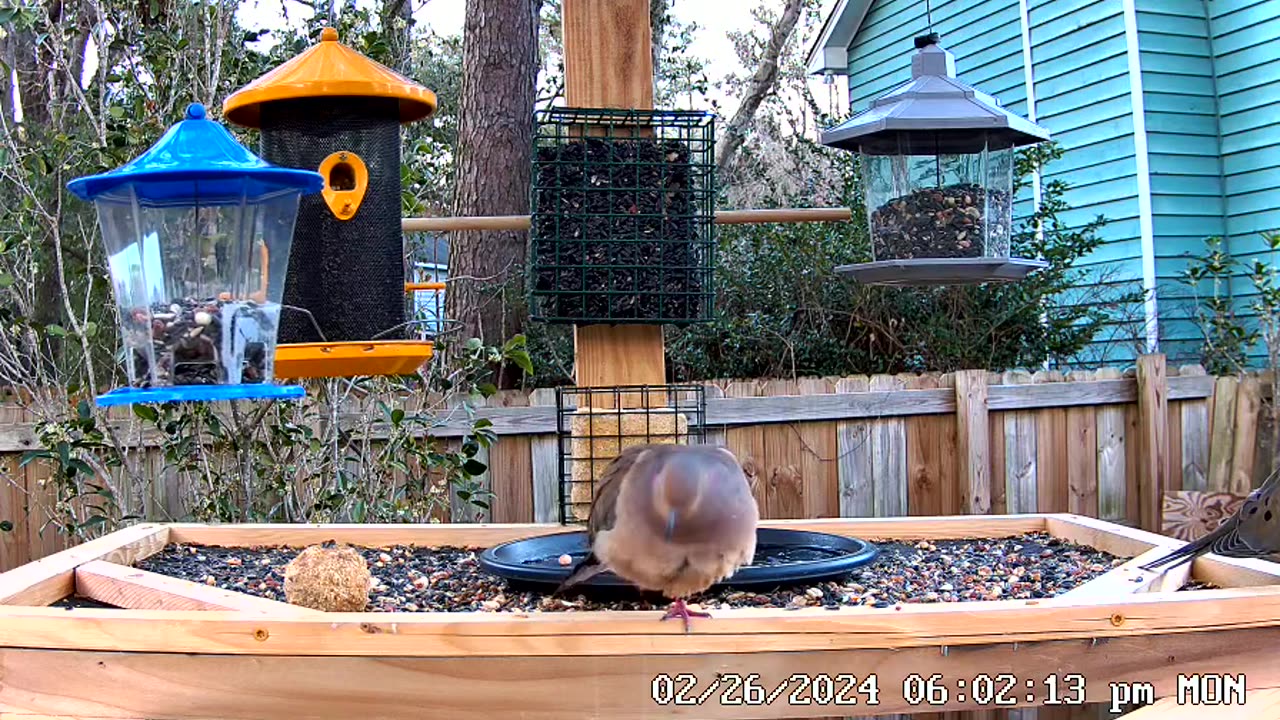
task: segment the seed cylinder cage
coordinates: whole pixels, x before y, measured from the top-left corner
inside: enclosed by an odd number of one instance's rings
[[[702,444],[706,441],[705,418],[705,388],[699,385],[637,385],[606,387],[561,387],[556,390],[558,449],[560,468],[560,517],[563,524],[583,523],[587,521],[591,505],[606,468],[624,449],[641,444]]]
[[[713,318],[715,245],[714,230],[714,120],[704,112],[553,108],[537,113],[531,194],[531,318],[544,322],[584,324],[597,323],[688,324]]]
[[[100,406],[150,402],[300,397],[303,387],[275,385],[274,356],[282,313],[282,299],[300,197],[319,192],[324,182],[317,172],[274,167],[238,143],[224,127],[207,118],[204,106],[192,103],[185,114],[153,147],[120,169],[71,181],[69,191],[95,204],[116,300],[128,385],[97,397]]]
[[[401,220],[401,124],[425,118],[436,110],[435,94],[338,42],[336,30],[325,28],[320,43],[228,97],[224,110],[229,121],[261,129],[261,153],[270,161],[290,167],[314,169],[325,178],[324,192],[301,203],[284,297],[286,311],[281,323],[281,372],[293,377],[342,376],[413,372],[431,355],[431,342],[423,340],[406,309],[406,266]]]
[[[917,52],[912,59],[912,81],[871,102],[870,109],[821,134],[823,144],[859,153],[873,262],[839,269],[867,282],[887,284],[957,284],[1016,279],[1047,263],[1011,258],[1015,147],[1047,140],[1049,132],[1000,108],[998,101],[956,79],[954,57],[938,45],[938,37],[934,33],[916,39]]]

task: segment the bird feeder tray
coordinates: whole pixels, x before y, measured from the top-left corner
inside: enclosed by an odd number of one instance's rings
[[[873,262],[957,259],[1010,260],[1013,226],[1015,148],[1048,140],[1048,131],[1003,109],[996,99],[956,79],[954,56],[939,46],[936,33],[916,38],[911,81],[872,101],[869,109],[820,134],[822,144],[859,153]],[[877,265],[865,271],[885,282],[894,269],[901,271],[901,279],[891,284],[950,284],[944,267],[956,270],[954,281],[961,284],[1004,280],[1011,267],[996,263],[949,263],[937,266],[921,265]]]
[[[139,524],[0,573],[0,713],[21,717],[139,718],[261,720],[289,717],[418,720],[425,706],[451,718],[473,720],[512,714],[567,720],[646,717],[709,692],[702,717],[740,718],[747,695],[755,718],[989,710],[992,703],[971,688],[1017,689],[1008,700],[1023,708],[1074,701],[1107,702],[1113,684],[1151,683],[1158,696],[1173,695],[1180,677],[1215,669],[1247,677],[1250,688],[1280,687],[1280,668],[1271,649],[1280,643],[1280,566],[1264,560],[1235,560],[1209,554],[1189,564],[1153,573],[1138,568],[1184,541],[1114,523],[1066,513],[761,520],[760,527],[863,539],[876,544],[886,560],[889,544],[910,549],[956,539],[979,545],[1035,532],[1109,553],[1123,562],[1050,597],[871,603],[847,601],[829,590],[821,601],[791,606],[794,593],[774,593],[769,605],[703,606],[713,617],[695,619],[688,634],[679,622],[659,622],[663,610],[601,609],[562,599],[520,599],[470,558],[503,543],[566,533],[560,524]],[[353,545],[377,563],[383,552],[395,559],[372,571],[390,581],[378,594],[450,596],[451,610],[322,612],[270,599],[272,580],[287,558],[305,547],[329,541]],[[460,559],[421,575],[408,575],[399,561],[438,550]],[[487,592],[455,594],[460,572],[493,580]],[[161,554],[181,573],[209,568],[220,580],[164,574]],[[1273,717],[1251,705],[1231,708],[1240,720]],[[1219,589],[1181,589],[1188,579],[1215,584]],[[868,677],[879,692],[873,703],[866,694]],[[774,703],[762,701],[776,687],[784,688]],[[956,578],[979,574],[955,566]]]
[[[95,404],[100,407],[108,407],[135,404],[160,404],[170,402],[212,402],[238,400],[293,400],[305,397],[305,390],[302,386],[277,384],[266,384],[203,385],[148,388],[121,387],[95,397]],[[287,376],[279,376],[282,380]]]
[[[239,144],[223,126],[206,118],[205,108],[197,103],[146,152],[120,168],[98,175],[79,178],[67,184],[72,193],[95,204],[107,254],[122,336],[123,359],[130,385],[98,397],[99,406],[149,402],[301,397],[303,388],[275,386],[273,360],[282,308],[281,299],[300,197],[318,194],[324,182],[317,172],[273,166]]]
[[[275,359],[276,373],[279,377],[292,379],[414,374],[434,356],[434,341],[395,340],[374,342],[298,343],[278,345]]]
[[[343,44],[334,28],[323,28],[318,43],[227,97],[223,109],[228,121],[261,130],[262,155],[276,164],[317,170],[326,182],[320,194],[301,203],[284,296],[285,308],[276,360],[281,377],[303,378],[412,373],[432,357],[434,343],[412,338],[415,322],[407,317],[402,291],[406,278],[401,220],[401,125],[430,117],[438,106],[434,92]]]
[[[758,528],[756,554],[751,564],[741,567],[730,577],[712,586],[712,590],[724,588],[757,588],[826,580],[844,575],[874,560],[879,552],[874,544],[861,539],[819,532],[769,528]],[[587,532],[571,532],[523,539],[501,544],[485,550],[479,557],[480,566],[488,572],[511,581],[544,586],[543,590],[551,591],[571,574],[573,567],[589,553]],[[622,589],[634,586],[607,570],[583,582],[576,587]],[[573,560],[570,565],[561,564],[560,559],[567,555]]]
[[[692,111],[553,108],[537,113],[532,170],[530,279],[531,319],[551,323],[667,324],[680,325],[713,319],[715,247],[714,117],[708,113]]]
[[[937,286],[970,285],[998,282],[1013,282],[1023,280],[1033,271],[1049,266],[1045,261],[1011,258],[921,258],[908,260],[888,260],[839,266],[835,268],[836,273],[848,277],[862,284],[892,286]]]

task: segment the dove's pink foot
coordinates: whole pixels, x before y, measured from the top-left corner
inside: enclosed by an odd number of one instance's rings
[[[693,617],[710,618],[712,617],[709,613],[692,611],[687,607],[682,599],[677,599],[671,606],[666,613],[660,620],[664,621],[668,619],[677,617],[682,618],[686,633],[691,631],[690,619]]]

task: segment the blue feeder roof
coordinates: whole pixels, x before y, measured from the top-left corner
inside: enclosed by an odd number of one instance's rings
[[[242,145],[220,124],[207,118],[203,104],[193,103],[188,107],[185,119],[171,126],[153,146],[130,162],[106,173],[78,178],[68,183],[68,189],[81,199],[91,200],[131,183],[139,201],[151,204],[173,205],[203,203],[236,202],[245,197],[254,198],[288,189],[298,190],[305,194],[318,192],[324,188],[324,177],[313,171],[278,167],[263,160]]]

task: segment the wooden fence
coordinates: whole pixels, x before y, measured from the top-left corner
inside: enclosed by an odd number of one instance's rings
[[[1270,390],[1259,376],[1209,378],[1199,366],[1165,369],[1162,355],[1145,356],[1136,371],[962,373],[708,383],[706,420],[710,442],[732,448],[755,481],[763,517],[778,518],[1068,511],[1159,531],[1161,497],[1166,490],[1208,490],[1244,495],[1271,470],[1271,428],[1261,407]],[[490,515],[477,517],[462,505],[454,508],[453,521],[557,522],[559,472],[554,391],[542,389],[529,394],[503,393],[483,409],[500,438],[486,453],[489,470],[481,480],[494,494]],[[47,469],[37,462],[18,469],[20,453],[35,446],[34,428],[17,407],[0,412],[0,557],[0,571],[63,548],[64,542],[44,515]],[[439,430],[440,435],[460,436],[468,423],[462,419]]]

